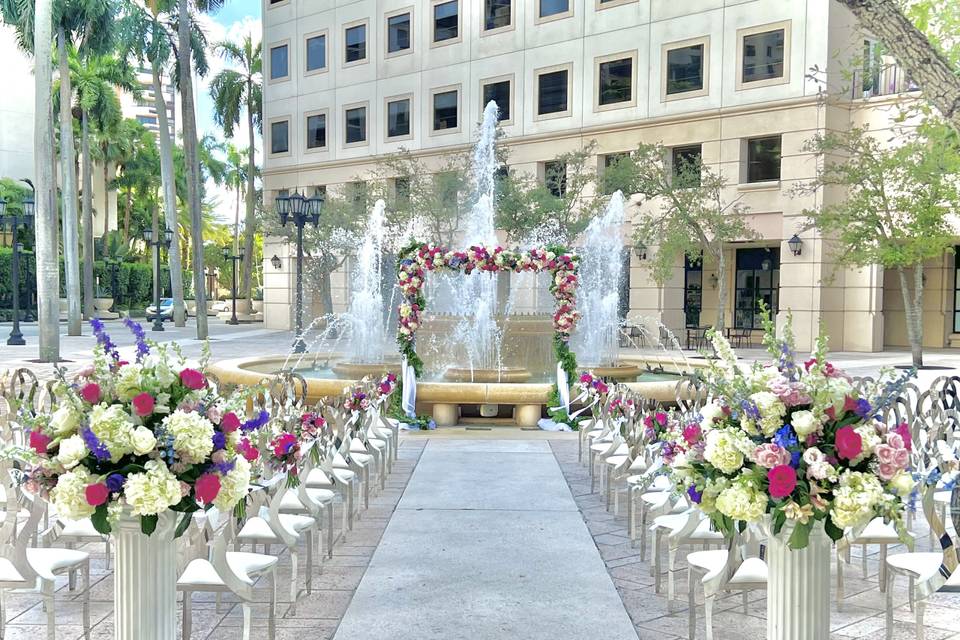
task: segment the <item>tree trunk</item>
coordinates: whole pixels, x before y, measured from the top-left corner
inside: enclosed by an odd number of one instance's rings
[[[191,224],[191,235],[193,239],[193,277],[195,290],[197,338],[204,341],[208,336],[204,266],[202,224],[200,200],[199,168],[197,152],[197,139],[196,122],[191,65],[191,48],[189,6],[189,0],[178,0],[179,13],[178,36],[179,45],[177,53],[179,62],[180,86],[183,120],[183,139],[188,196],[187,200]]]
[[[89,141],[89,119],[86,111],[82,109],[81,116],[82,189],[82,234],[83,264],[82,274],[83,278],[83,313],[85,318],[89,319],[93,317],[94,311],[94,252],[92,202],[92,171]]]
[[[127,188],[126,195],[124,215],[124,225],[123,236],[124,244],[129,243],[132,208],[132,188],[128,186]]]
[[[151,304],[155,304],[158,296],[162,297],[161,278],[159,267],[159,261],[156,254],[161,250],[156,244],[152,248],[152,252],[150,257],[151,265],[155,270],[153,281]],[[152,231],[154,240],[162,238],[159,220],[159,210],[155,202],[152,206]],[[158,308],[157,313],[160,313]]]
[[[912,365],[919,368],[923,366],[922,346],[923,342],[922,296],[923,292],[923,264],[916,264],[914,268],[914,277],[913,290],[911,294],[910,285],[905,270],[901,267],[897,268],[904,305],[907,334],[911,350]]]
[[[64,29],[60,27],[57,40],[60,83],[60,143],[62,186],[63,245],[68,321],[67,331],[69,336],[78,336],[82,334],[79,246],[77,199],[78,190],[75,169],[76,156],[74,147],[72,105],[72,91],[66,44],[66,35]]]
[[[722,333],[725,326],[725,312],[727,305],[727,289],[726,266],[725,253],[721,245],[717,254],[718,264],[717,268],[718,286],[718,304],[717,317],[714,326],[715,330]]]
[[[255,206],[256,197],[255,186],[255,132],[253,112],[251,108],[252,102],[252,81],[248,76],[247,81],[247,94],[248,98],[247,111],[248,137],[248,160],[245,228],[245,242],[241,290],[244,297],[251,301],[252,308],[251,282],[254,256],[254,243],[256,231]]]
[[[107,254],[107,248],[106,244],[109,219],[109,182],[108,178],[109,174],[109,164],[106,159],[106,151],[104,148],[103,171],[104,192],[103,203],[103,219],[101,239],[101,251],[104,258]]]
[[[899,0],[837,0],[854,14],[864,28],[880,39],[909,75],[922,88],[923,98],[939,110],[944,117],[960,131],[960,77],[950,63],[911,22],[901,11]]]
[[[60,357],[59,330],[58,217],[52,198],[56,188],[52,172],[53,142],[52,132],[49,126],[52,122],[52,58],[50,51],[52,40],[52,0],[36,0],[34,19],[34,42],[35,109],[34,122],[35,220],[39,341],[39,359],[44,362],[58,362]]]
[[[332,288],[331,281],[331,271],[324,270],[320,273],[319,284],[319,292],[322,309],[321,310],[321,315],[333,314]]]
[[[174,231],[174,239],[169,250],[168,256],[171,278],[172,296],[174,303],[174,326],[185,327],[186,321],[179,223],[177,213],[176,190],[173,157],[173,149],[167,114],[167,107],[163,96],[161,79],[158,64],[154,61],[152,65],[153,86],[155,106],[158,118],[160,155],[161,163],[161,177],[163,188],[164,216],[167,227]]]

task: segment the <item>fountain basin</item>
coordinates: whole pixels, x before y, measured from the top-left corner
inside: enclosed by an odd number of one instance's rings
[[[399,372],[400,366],[400,361],[387,361],[376,363],[360,363],[341,361],[332,365],[331,369],[340,376],[347,379],[360,379],[367,376],[372,376],[381,377],[385,375],[389,372]]]
[[[475,369],[463,367],[447,367],[443,375],[444,379],[453,382],[496,383],[516,383],[528,381],[531,377],[531,372],[525,368],[513,367],[506,367],[499,369]]]
[[[578,371],[581,373],[588,372],[607,380],[612,380],[620,382],[633,381],[644,371],[639,365],[631,364],[618,363],[614,365],[590,367],[581,367]]]

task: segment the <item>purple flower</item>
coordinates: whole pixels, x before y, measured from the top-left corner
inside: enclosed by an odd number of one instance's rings
[[[236,463],[236,459],[227,462],[217,463],[212,465],[214,469],[222,475],[226,475],[227,474],[234,469]]]
[[[224,433],[216,430],[212,438],[214,450],[224,449],[226,445],[226,437]]]
[[[120,361],[120,356],[115,344],[107,333],[101,320],[97,318],[94,318],[89,321],[95,337],[99,345],[101,345],[105,353],[109,356],[116,362]]]
[[[760,414],[759,410],[754,403],[748,400],[744,400],[741,402],[741,406],[746,415],[755,420],[760,419]]]
[[[97,437],[90,427],[88,426],[81,431],[81,435],[87,447],[98,460],[107,460],[111,458],[111,455],[108,449]]]
[[[251,419],[242,424],[240,428],[242,432],[249,432],[258,429],[267,423],[269,419],[269,413],[265,410],[261,410],[257,417]]]
[[[872,411],[872,408],[868,400],[862,398],[856,401],[857,406],[855,410],[856,415],[863,419],[868,418]]]
[[[136,346],[136,361],[141,362],[145,356],[149,354],[150,349],[146,341],[146,336],[142,325],[128,317],[123,320],[124,325],[129,329],[135,338]]]
[[[125,478],[123,475],[116,473],[112,473],[107,476],[105,483],[111,493],[119,493],[122,489],[125,483]]]
[[[695,485],[692,485],[688,488],[687,493],[692,502],[699,504],[702,498],[702,492],[697,492]]]

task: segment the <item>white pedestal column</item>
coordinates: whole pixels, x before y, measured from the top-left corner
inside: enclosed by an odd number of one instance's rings
[[[173,534],[176,522],[175,514],[168,512],[161,516],[155,532],[150,536],[142,535],[138,517],[122,516],[113,529],[116,550],[115,567],[115,640],[174,640],[176,636],[176,549]]]
[[[810,534],[808,547],[800,550],[792,550],[786,545],[793,527],[785,525],[778,536],[767,536],[766,558],[768,569],[767,612],[767,637],[771,640],[829,640],[830,596],[830,563],[832,542],[826,534],[821,523],[817,523]]]

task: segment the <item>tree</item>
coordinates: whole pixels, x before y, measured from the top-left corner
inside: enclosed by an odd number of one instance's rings
[[[233,250],[235,254],[239,249],[239,235],[240,223],[239,218],[240,202],[244,195],[247,176],[248,165],[241,151],[231,144],[226,145],[226,170],[225,181],[234,191],[236,195],[235,206],[234,227]]]
[[[744,215],[748,209],[738,199],[728,200],[723,193],[727,184],[723,176],[698,162],[685,161],[675,168],[667,164],[668,149],[659,144],[640,144],[637,150],[622,158],[604,172],[603,190],[619,189],[626,194],[639,194],[650,206],[644,208],[638,218],[633,235],[634,243],[656,248],[642,265],[649,270],[653,280],[662,286],[672,277],[674,269],[686,257],[695,262],[708,257],[716,262],[718,282],[718,309],[714,327],[721,332],[724,327],[728,291],[725,243],[755,238],[757,234],[747,226]]]
[[[215,122],[223,126],[225,136],[232,137],[235,126],[239,125],[241,112],[245,110],[248,138],[246,180],[246,203],[244,256],[240,291],[243,297],[251,298],[251,279],[254,255],[254,239],[256,232],[256,193],[254,182],[256,175],[255,152],[255,131],[262,131],[262,43],[253,44],[252,35],[247,35],[241,44],[222,42],[215,45],[215,49],[228,61],[239,66],[240,70],[224,69],[211,80],[210,90],[214,103]]]
[[[33,29],[35,89],[35,131],[34,135],[36,196],[35,204],[36,252],[39,337],[39,359],[44,362],[59,362],[59,304],[58,217],[54,204],[56,187],[52,167],[54,156],[52,129],[48,126],[52,121],[52,59],[49,53],[52,41],[52,0],[36,0]]]
[[[948,56],[942,47],[952,45],[954,54],[960,51],[960,43],[956,38],[956,29],[960,24],[960,13],[954,0],[922,0],[912,3],[908,9],[922,27],[929,27],[938,20],[952,29],[952,34],[941,41],[931,41],[903,12],[904,3],[900,0],[837,0],[855,15],[863,27],[880,39],[909,75],[922,88],[924,99],[937,108],[943,117],[952,124],[955,129],[960,130],[960,77],[955,56]],[[933,27],[934,34],[944,33]]]
[[[142,199],[149,197],[155,198],[160,182],[158,175],[160,171],[160,161],[156,136],[135,120],[128,119],[123,121],[127,130],[126,134],[132,142],[131,152],[119,166],[119,174],[114,183],[124,192],[124,211],[122,229],[122,237],[125,244],[138,235],[132,232],[134,225],[134,214],[136,210],[143,210]],[[142,227],[138,226],[138,230],[142,231]]]
[[[804,149],[824,157],[815,180],[798,188],[800,192],[812,192],[829,187],[845,189],[845,199],[805,212],[808,224],[816,228],[823,237],[832,239],[835,248],[834,256],[839,264],[861,267],[877,264],[896,271],[900,282],[906,317],[907,331],[914,366],[922,367],[924,261],[942,257],[954,244],[955,233],[946,217],[960,208],[960,198],[956,178],[960,171],[960,140],[957,132],[944,122],[928,121],[913,132],[902,133],[895,148],[884,144],[864,129],[814,136]]]

